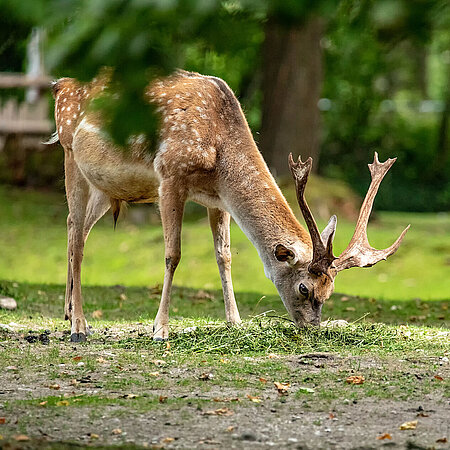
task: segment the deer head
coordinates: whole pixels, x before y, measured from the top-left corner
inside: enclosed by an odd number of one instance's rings
[[[302,258],[294,246],[290,247],[282,244],[276,245],[274,253],[275,258],[280,264],[272,278],[289,313],[298,326],[313,325],[320,325],[322,305],[331,295],[334,289],[334,279],[340,271],[354,267],[370,267],[380,261],[385,260],[397,251],[409,227],[409,224],[395,242],[389,247],[382,250],[378,250],[370,246],[367,236],[367,225],[375,197],[382,180],[396,159],[389,159],[383,163],[379,162],[377,153],[375,153],[374,162],[369,165],[372,181],[361,207],[353,236],[349,244],[339,257],[334,256],[332,245],[338,219],[333,215],[324,230],[320,233],[313,216],[304,197],[304,191],[312,165],[312,158],[303,163],[300,158],[295,162],[290,154],[289,159],[289,164],[295,183],[298,202],[310,234],[311,240],[309,258]]]

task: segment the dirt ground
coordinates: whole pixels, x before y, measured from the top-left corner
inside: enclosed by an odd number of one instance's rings
[[[77,368],[59,368],[67,376],[49,380],[49,368],[41,364],[25,372],[14,366],[6,367],[0,377],[0,449],[107,447],[116,446],[123,448],[197,448],[218,449],[233,448],[351,449],[394,448],[417,449],[448,448],[450,437],[450,404],[448,395],[437,389],[422,395],[413,388],[409,398],[380,398],[368,392],[357,400],[338,396],[331,400],[298,394],[301,383],[296,383],[295,378],[327,372],[334,374],[357,363],[360,372],[383,367],[377,357],[342,356],[328,352],[307,355],[277,356],[278,363],[294,373],[287,395],[281,395],[270,381],[252,398],[250,388],[212,384],[207,380],[209,371],[214,372],[214,367],[168,366],[157,373],[168,381],[153,387],[144,381],[131,384],[126,388],[111,388],[104,381],[111,374],[109,369],[96,368],[76,381]],[[430,364],[439,364],[441,377],[448,380],[450,373],[448,358],[390,361],[394,371],[399,371],[411,377],[411,383],[420,383]],[[140,379],[135,367],[131,366],[113,376],[121,383]],[[83,360],[88,360],[89,346],[81,348],[61,345],[70,356],[83,353]],[[23,336],[19,338],[24,355],[34,345],[44,349],[43,344],[23,342]],[[414,429],[400,430],[402,423],[417,421]],[[325,387],[331,391],[340,387],[331,381]],[[50,407],[51,396],[58,396],[56,406]],[[191,383],[203,376],[206,380],[201,383]],[[86,400],[100,398],[90,403]]]

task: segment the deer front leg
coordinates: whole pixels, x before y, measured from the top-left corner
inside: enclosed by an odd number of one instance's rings
[[[153,328],[153,341],[160,341],[168,339],[169,329],[168,325],[170,300],[171,291],[174,273],[181,258],[181,235],[182,221],[186,196],[184,192],[177,186],[177,181],[165,180],[160,184],[160,208],[165,244],[165,270],[164,281],[161,299],[158,311]]]
[[[232,324],[240,323],[241,321],[234,294],[231,275],[231,262],[230,239],[230,217],[229,213],[219,209],[212,209],[211,207],[208,211],[209,220],[213,236],[216,258],[220,274],[222,285],[225,306],[226,320]]]

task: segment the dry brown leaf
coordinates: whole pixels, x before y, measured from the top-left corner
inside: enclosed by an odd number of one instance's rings
[[[14,439],[19,442],[23,442],[28,441],[31,439],[26,435],[21,434],[14,436]]]
[[[97,360],[97,362],[102,364],[107,363],[107,359],[106,361],[103,357],[98,357],[100,358],[97,358],[96,362]]]
[[[171,437],[167,437],[161,440],[162,443],[167,443],[165,444],[173,442],[175,439]]]
[[[159,367],[159,366],[163,366],[166,365],[166,361],[162,360],[152,360],[151,363]]]
[[[447,443],[447,438],[445,437],[441,438],[440,438],[436,440],[436,443]]]
[[[335,414],[334,414],[331,412],[330,412],[328,417],[330,418],[328,419],[334,419],[336,417]]]
[[[227,432],[231,432],[234,431],[235,427],[233,426],[228,426],[226,429]]]
[[[363,376],[357,375],[354,375],[347,377],[346,382],[347,384],[351,384],[360,385],[364,383],[365,379]]]
[[[211,373],[205,372],[199,376],[199,379],[203,381],[207,381],[213,379],[214,377],[215,376]]]
[[[392,438],[392,437],[389,433],[385,433],[381,435],[376,437],[377,440],[384,440],[386,439],[391,440]]]
[[[0,417],[0,424],[5,424],[6,422],[6,418],[4,417]]]
[[[52,384],[54,385],[49,385],[49,388],[54,390],[58,390],[60,389],[60,385],[58,384]]]
[[[429,417],[429,414],[428,414],[421,412],[422,413],[418,413],[417,416],[418,417]]]
[[[169,342],[166,342],[166,348],[168,351],[171,347],[171,346]]]
[[[82,358],[82,356],[76,356],[72,358],[74,362],[75,361],[80,361]]]
[[[59,400],[56,404],[56,406],[69,406],[70,403],[68,402],[70,401],[64,400],[60,401]]]
[[[435,379],[439,381],[444,381],[444,378],[439,375],[435,375],[434,378]]]
[[[158,372],[151,372],[150,371],[149,376],[156,377],[157,377],[161,374]]]
[[[101,319],[103,315],[103,312],[100,310],[97,310],[93,311],[91,315],[93,317],[91,318],[97,319]]]
[[[139,396],[135,394],[125,394],[121,397],[123,398],[130,399],[136,398]]]
[[[416,419],[415,421],[405,422],[404,423],[400,425],[399,429],[402,430],[412,430],[416,429],[418,422]]]
[[[111,433],[114,435],[120,435],[122,434],[122,430],[119,428],[115,428],[117,429],[113,429]]]
[[[44,406],[49,402],[45,401],[43,401],[39,403],[40,406]]]
[[[264,384],[266,384],[268,380],[263,377],[259,377],[259,381]]]
[[[227,407],[223,407],[215,410],[211,410],[204,412],[204,415],[211,415],[226,416],[230,416],[234,414],[234,412],[228,408]]]
[[[94,433],[90,433],[90,435],[89,435],[92,440],[97,439],[99,439],[99,435]]]
[[[267,357],[270,359],[277,358],[277,355],[273,353],[270,353]]]
[[[251,401],[255,403],[261,403],[262,400],[261,399],[259,396],[254,396],[247,394],[246,397]]]
[[[289,382],[286,383],[274,382],[274,384],[277,390],[280,395],[287,395],[290,387],[291,387]]]
[[[160,395],[159,398],[159,403],[165,403],[167,401],[168,397],[166,396]]]

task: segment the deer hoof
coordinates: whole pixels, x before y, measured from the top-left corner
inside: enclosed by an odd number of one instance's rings
[[[71,336],[70,341],[75,343],[86,342],[86,334],[82,333],[72,333]]]

